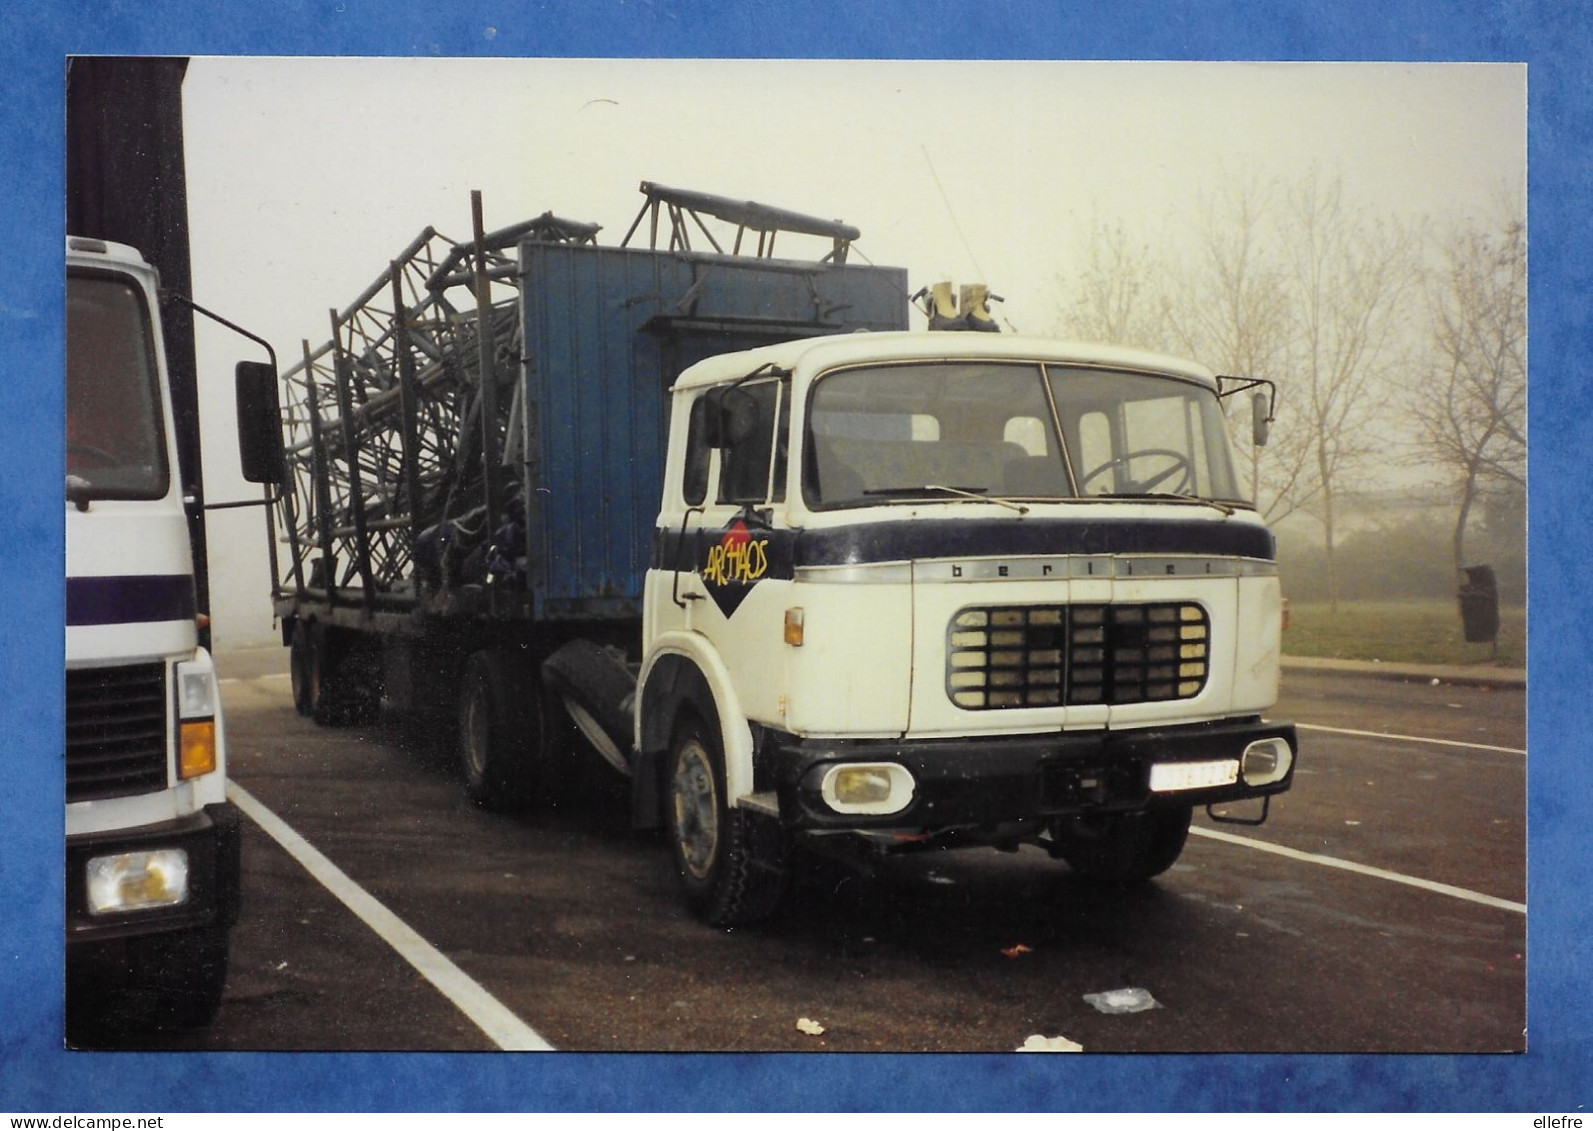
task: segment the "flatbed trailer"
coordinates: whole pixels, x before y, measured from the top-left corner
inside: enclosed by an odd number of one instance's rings
[[[531,688],[543,660],[574,639],[603,643],[634,669],[667,437],[669,388],[681,371],[707,356],[805,337],[907,327],[906,271],[848,262],[856,228],[758,204],[643,183],[644,204],[620,246],[601,245],[598,226],[546,215],[488,232],[475,196],[472,239],[458,243],[428,227],[347,307],[329,312],[330,338],[314,349],[306,339],[281,388],[290,487],[275,520],[281,546],[272,600],[292,661],[296,708],[329,725],[372,717],[378,707],[433,712],[458,706],[472,655],[491,681]],[[475,781],[471,795],[487,804],[518,804],[525,790],[502,792]],[[776,237],[819,247],[810,260],[774,258]],[[517,710],[514,725],[537,732],[540,721]]]

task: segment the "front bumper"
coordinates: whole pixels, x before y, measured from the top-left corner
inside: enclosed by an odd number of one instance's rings
[[[208,927],[229,928],[238,920],[241,882],[239,811],[229,803],[218,803],[188,817],[133,829],[68,837],[66,845],[66,940],[69,947],[104,942],[141,935]],[[181,904],[115,914],[89,913],[87,872],[90,859],[122,853],[169,848],[182,849],[188,854],[188,896]]]
[[[1247,746],[1266,738],[1282,738],[1293,756],[1298,752],[1294,724],[1245,720],[1134,730],[909,741],[825,741],[770,734],[760,775],[777,794],[781,824],[792,830],[884,829],[925,831],[1016,822],[1048,822],[1056,818],[1177,806],[1197,806],[1259,798],[1287,791],[1293,782],[1294,760],[1278,781],[1252,786],[1242,778],[1229,784],[1164,792],[1151,791],[1151,766],[1240,759]],[[891,762],[906,768],[914,780],[913,800],[898,812],[880,815],[835,812],[823,799],[819,784],[831,766],[861,762]]]

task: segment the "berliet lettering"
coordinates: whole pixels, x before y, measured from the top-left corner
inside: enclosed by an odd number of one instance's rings
[[[919,563],[915,571],[920,580],[937,581],[1042,580],[1053,578],[1123,578],[1152,579],[1159,577],[1226,576],[1260,576],[1276,574],[1275,563],[1237,559],[1142,557],[1074,556],[1049,558],[983,559]]]

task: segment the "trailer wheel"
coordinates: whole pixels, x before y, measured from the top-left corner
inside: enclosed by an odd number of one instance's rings
[[[578,639],[558,649],[542,664],[541,671],[544,684],[559,702],[581,735],[614,771],[627,778],[631,775],[632,720],[628,707],[635,690],[635,679],[621,658],[593,641]]]
[[[301,716],[312,717],[315,713],[318,685],[311,635],[302,619],[295,624],[290,645],[290,670],[293,701],[296,712]]]
[[[704,922],[717,927],[733,927],[769,917],[777,907],[784,890],[783,862],[758,853],[746,812],[727,806],[723,757],[717,737],[697,716],[688,714],[678,724],[668,760],[665,808],[669,842],[688,905]]]
[[[1169,869],[1179,857],[1186,842],[1193,811],[1188,806],[1098,817],[1075,818],[1058,823],[1053,852],[1061,857],[1084,879],[1126,886],[1145,882]]]
[[[522,683],[515,676],[526,674],[525,666],[500,653],[480,652],[469,657],[460,683],[458,740],[467,799],[486,810],[507,811],[525,807],[532,799],[536,780],[534,753],[537,743],[537,698],[529,678]]]

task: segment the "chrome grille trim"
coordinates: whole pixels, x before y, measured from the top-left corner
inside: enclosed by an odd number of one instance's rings
[[[955,614],[948,626],[946,692],[952,703],[965,710],[979,710],[1142,703],[1196,698],[1203,689],[1210,671],[1210,618],[1201,605],[1187,602],[968,607]]]

